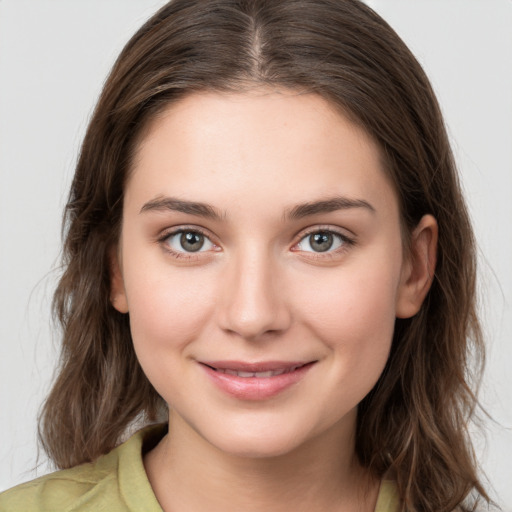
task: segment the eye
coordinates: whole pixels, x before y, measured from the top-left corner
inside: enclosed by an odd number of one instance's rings
[[[308,252],[323,253],[336,251],[346,245],[354,243],[347,237],[335,232],[326,230],[320,230],[308,234],[301,239],[299,243],[295,246],[297,250]]]
[[[195,230],[181,230],[170,234],[162,240],[172,252],[179,253],[192,253],[208,251],[214,249],[215,245],[211,242],[207,236],[200,232]]]

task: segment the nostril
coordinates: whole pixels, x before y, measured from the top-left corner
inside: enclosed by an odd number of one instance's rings
[[[232,336],[235,335],[244,339],[253,341],[269,339],[284,332],[290,325],[290,316],[282,291],[278,289],[278,284],[274,275],[269,268],[268,258],[255,263],[235,264],[233,273],[227,277],[229,285],[223,288],[223,294],[218,297],[217,307],[219,327],[226,333]]]

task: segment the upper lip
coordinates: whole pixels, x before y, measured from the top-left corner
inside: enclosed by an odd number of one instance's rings
[[[235,361],[226,360],[222,361],[198,361],[202,364],[218,370],[229,370],[247,372],[261,372],[281,370],[287,370],[303,366],[314,361],[271,361],[251,362]]]

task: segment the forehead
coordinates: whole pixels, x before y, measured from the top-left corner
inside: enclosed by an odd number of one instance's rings
[[[241,205],[257,207],[265,197],[267,207],[308,201],[312,197],[346,196],[355,199],[371,199],[377,203],[396,202],[395,194],[384,169],[379,148],[370,136],[319,95],[260,89],[244,93],[229,93],[205,92],[192,94],[171,105],[148,125],[137,150],[126,192],[128,196],[147,200],[158,195],[188,198],[191,193],[195,200],[235,205],[237,197]]]

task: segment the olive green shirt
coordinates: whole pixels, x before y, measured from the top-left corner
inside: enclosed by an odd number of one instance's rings
[[[0,512],[137,512],[163,512],[153,492],[145,471],[142,457],[143,453],[155,446],[165,433],[166,426],[158,425],[146,428],[133,435],[130,439],[107,454],[98,458],[94,463],[83,464],[70,469],[58,471],[17,486],[0,494]],[[382,480],[375,512],[397,512],[399,501],[394,483],[389,480]]]

